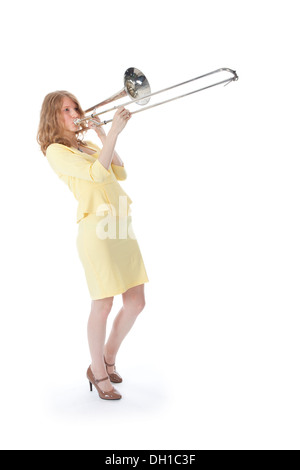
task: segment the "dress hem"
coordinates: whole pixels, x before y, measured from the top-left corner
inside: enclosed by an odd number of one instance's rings
[[[112,297],[122,294],[128,290],[129,289],[136,286],[144,284],[150,281],[147,279],[142,282],[134,283],[125,288],[120,291],[119,289],[118,292],[103,296],[102,297],[98,296],[96,297],[90,296],[92,300],[101,300],[105,298]]]

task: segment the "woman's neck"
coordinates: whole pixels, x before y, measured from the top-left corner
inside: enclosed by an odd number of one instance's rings
[[[78,140],[77,139],[77,135],[75,133],[71,133],[67,132],[65,135],[67,138],[71,143],[73,147],[78,148],[79,144]]]

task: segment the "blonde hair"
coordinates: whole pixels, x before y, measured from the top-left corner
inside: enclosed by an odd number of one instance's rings
[[[46,151],[48,146],[53,143],[59,143],[72,148],[72,144],[64,131],[63,123],[61,117],[61,109],[64,97],[68,97],[75,102],[77,107],[80,118],[84,117],[84,112],[75,96],[66,91],[57,91],[47,94],[43,102],[40,115],[40,121],[37,136],[37,141],[39,144],[44,155],[46,155]],[[80,144],[84,145],[82,138],[85,132],[88,130],[88,126],[83,122],[80,129],[75,133],[79,135],[77,139]],[[79,137],[81,133],[82,137]]]

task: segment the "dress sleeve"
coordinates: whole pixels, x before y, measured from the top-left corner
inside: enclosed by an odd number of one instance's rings
[[[58,175],[65,175],[75,177],[77,178],[95,182],[104,182],[107,178],[111,176],[110,172],[102,165],[98,159],[97,159],[92,163],[78,155],[75,154],[65,146],[61,144],[53,143],[47,149],[46,156],[51,167]]]
[[[112,169],[117,179],[118,180],[122,181],[126,179],[127,178],[127,174],[125,168],[122,166],[117,165],[113,164],[111,164]]]

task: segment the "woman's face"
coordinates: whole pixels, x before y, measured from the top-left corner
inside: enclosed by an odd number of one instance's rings
[[[64,124],[64,126],[67,131],[74,132],[78,131],[79,125],[74,124],[74,120],[80,117],[79,110],[75,102],[71,99],[67,97],[64,97],[63,99],[61,111],[62,115],[62,119]]]

